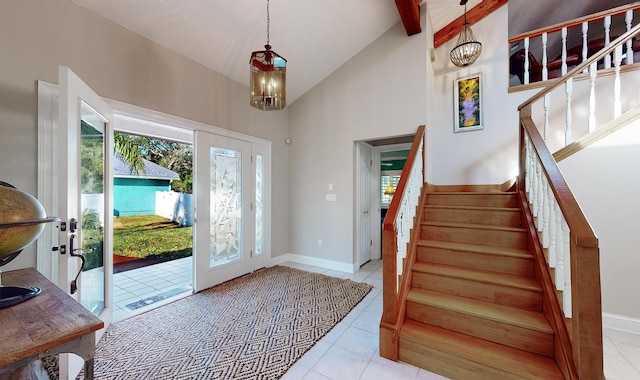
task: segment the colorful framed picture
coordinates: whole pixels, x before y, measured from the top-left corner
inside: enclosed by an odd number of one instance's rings
[[[478,130],[483,128],[482,102],[482,74],[475,74],[461,78],[454,79],[454,132],[461,132],[465,131]]]

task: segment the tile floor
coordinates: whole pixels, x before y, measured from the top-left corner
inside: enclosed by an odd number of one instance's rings
[[[117,321],[148,310],[171,301],[179,297],[191,294],[192,288],[192,257],[182,258],[154,265],[131,270],[114,274],[113,299],[114,308],[112,320]]]
[[[374,286],[371,292],[338,324],[296,363],[284,376],[281,380],[343,380],[356,379],[441,380],[446,378],[402,362],[394,362],[381,358],[378,351],[378,331],[382,308],[382,261],[376,260],[365,264],[357,273],[348,273],[297,263],[287,262],[282,265],[332,276],[370,283]],[[119,320],[186,295],[190,294],[190,290],[174,295],[175,289],[191,288],[191,259],[187,258],[153,266],[115,274],[114,287],[114,320]],[[627,380],[640,379],[640,336],[612,329],[604,329],[604,360],[606,380]],[[135,303],[142,304],[146,301],[149,305],[133,310],[127,306]],[[153,297],[163,293],[169,296],[156,302],[151,302],[163,297]]]

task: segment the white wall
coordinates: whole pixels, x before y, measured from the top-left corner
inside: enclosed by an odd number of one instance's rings
[[[272,256],[288,252],[288,159],[285,141],[288,129],[288,111],[276,112],[262,112],[248,106],[248,88],[104,19],[98,17],[64,0],[3,0],[0,9],[0,54],[0,127],[0,180],[8,182],[35,196],[37,191],[37,107],[36,80],[57,83],[57,65],[67,65],[101,96],[215,126],[273,141]],[[32,245],[15,260],[2,269],[8,270],[36,265],[35,245]],[[233,64],[246,65],[245,60]]]
[[[458,68],[450,62],[449,53],[455,45],[457,38],[451,40],[436,49],[435,76],[433,92],[434,111],[430,134],[431,143],[429,148],[433,157],[432,161],[428,166],[432,171],[432,175],[428,177],[429,182],[438,185],[461,184],[496,184],[504,182],[517,174],[518,104],[528,96],[522,93],[512,96],[508,95],[508,51],[507,47],[508,33],[507,23],[508,19],[507,4],[472,26],[475,36],[483,44],[483,50],[479,59],[472,65],[466,68]],[[453,88],[455,79],[478,73],[482,73],[484,81],[482,107],[485,129],[454,133],[454,107]]]
[[[382,36],[298,100],[289,109],[290,134],[292,142],[289,148],[289,183],[290,253],[350,264],[355,261],[354,244],[354,141],[415,133],[419,125],[426,124],[426,32],[408,37],[402,24],[398,23]],[[325,202],[325,193],[336,193],[336,202]],[[422,25],[425,25],[425,9],[422,13]],[[329,192],[330,183],[334,190]],[[322,247],[317,243],[322,239]]]
[[[640,303],[637,296],[637,291],[640,287],[640,202],[637,197],[640,192],[640,120],[599,141],[593,145],[560,162],[559,167],[599,240],[602,290],[603,312],[640,319]]]

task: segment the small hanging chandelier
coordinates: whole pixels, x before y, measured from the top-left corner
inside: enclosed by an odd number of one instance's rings
[[[282,110],[286,105],[286,59],[271,50],[271,46],[269,43],[269,26],[270,22],[269,13],[269,0],[267,0],[267,39],[265,47],[266,50],[252,52],[250,62],[250,105],[261,110]]]
[[[466,18],[466,5],[468,0],[461,0],[460,5],[464,5],[465,8],[464,13],[464,23],[456,44],[456,47],[451,50],[450,55],[451,60],[457,67],[465,67],[474,63],[479,57],[482,51],[482,44],[477,41]]]

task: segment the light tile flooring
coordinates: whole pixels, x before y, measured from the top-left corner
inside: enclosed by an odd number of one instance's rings
[[[192,293],[192,257],[182,259],[174,260],[114,274],[113,287],[113,320],[117,321],[148,310]]]
[[[380,357],[378,349],[378,331],[382,308],[382,261],[376,260],[365,264],[357,273],[347,273],[313,266],[290,262],[282,264],[291,267],[332,276],[370,283],[375,287],[352,311],[310,350],[284,375],[283,380],[343,380],[356,379],[441,380],[446,378],[405,363],[389,361]],[[133,311],[126,306],[141,300],[149,300],[159,293],[171,294],[175,289],[190,288],[192,261],[188,258],[116,274],[114,282],[115,320],[125,318],[189,294],[190,290],[184,293],[173,295],[162,300]],[[604,357],[605,375],[608,380],[625,380],[640,379],[640,336],[612,329],[604,329]]]

